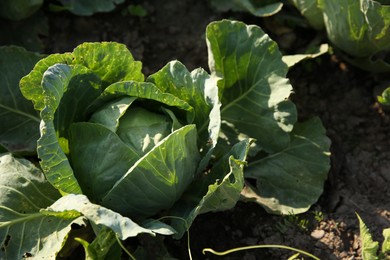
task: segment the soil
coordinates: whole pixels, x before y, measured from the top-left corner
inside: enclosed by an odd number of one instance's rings
[[[289,246],[310,252],[321,259],[362,259],[357,212],[369,227],[374,239],[383,242],[382,230],[390,226],[390,111],[378,105],[376,97],[382,89],[390,85],[389,75],[371,73],[352,67],[336,54],[327,54],[313,60],[303,62],[290,69],[288,76],[294,88],[293,100],[297,105],[300,121],[315,116],[320,117],[332,142],[331,169],[322,195],[318,201],[307,213],[295,216],[278,216],[267,214],[260,205],[239,202],[235,208],[224,212],[210,213],[199,216],[190,228],[190,242],[193,259],[217,259],[211,254],[202,255],[202,248],[211,248],[222,251],[239,246],[273,244]],[[282,52],[288,54],[303,52],[310,44],[327,41],[324,35],[304,26],[286,26],[283,22],[283,14],[268,18],[258,18],[245,13],[221,12],[211,7],[207,0],[160,1],[156,0],[128,1],[113,12],[86,17],[79,17],[64,13],[47,13],[49,21],[49,34],[44,40],[46,53],[70,51],[79,44],[86,41],[113,41],[125,43],[137,59],[143,62],[145,75],[156,71],[173,59],[179,59],[190,70],[199,67],[207,68],[207,52],[204,33],[208,22],[225,18],[235,19],[261,26],[279,45]],[[218,259],[288,259],[294,252],[281,249],[257,249],[233,253]],[[165,239],[169,252],[178,259],[188,259],[187,240],[185,236],[182,240]],[[123,15],[123,11],[130,4],[140,4],[148,11],[145,17]]]

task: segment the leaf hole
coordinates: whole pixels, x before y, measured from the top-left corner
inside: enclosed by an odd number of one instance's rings
[[[6,251],[5,250],[8,245],[11,238],[10,234],[9,236],[8,234],[5,239],[1,248],[2,251]]]
[[[28,258],[34,256],[29,252],[25,252],[22,257],[23,258]]]
[[[230,175],[232,176],[229,176],[229,179],[230,183],[234,184],[236,181],[236,179],[234,175]]]

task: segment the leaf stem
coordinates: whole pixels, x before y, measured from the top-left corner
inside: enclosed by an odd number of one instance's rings
[[[127,255],[133,260],[137,260],[136,259],[126,248],[122,243],[118,237],[117,233],[115,236],[118,243],[122,249],[123,250],[124,250]]]
[[[165,216],[158,219],[158,221],[159,221],[163,219],[176,219],[181,220],[185,223],[187,234],[187,245],[189,257],[189,260],[192,260],[192,255],[190,243],[190,236],[189,227],[187,222],[186,219],[176,216]]]
[[[287,246],[269,244],[271,245],[257,245],[240,247],[220,252],[214,250],[210,248],[204,248],[201,252],[205,255],[206,252],[208,252],[218,256],[223,256],[232,253],[245,250],[257,249],[266,248],[274,248],[285,249],[297,252],[312,258],[316,260],[321,260],[319,258],[307,252],[294,248]]]

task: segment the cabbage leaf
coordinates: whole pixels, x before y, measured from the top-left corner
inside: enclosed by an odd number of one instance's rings
[[[36,62],[44,56],[26,50],[20,47],[10,47],[2,46],[0,49],[0,77],[0,110],[2,125],[0,129],[0,144],[7,148],[10,152],[32,154],[36,154],[36,141],[39,136],[39,124],[40,120],[39,115],[34,109],[32,103],[24,98],[18,86],[20,79],[30,72]]]
[[[10,154],[0,154],[0,161],[0,259],[21,259],[26,257],[45,258],[47,259],[55,257],[62,247],[66,240],[72,224],[85,225],[83,219],[77,214],[68,213],[68,217],[59,218],[43,214],[40,210],[45,208],[52,204],[60,195],[45,179],[41,171],[30,162],[24,159],[19,159],[14,157]]]
[[[258,150],[273,151],[278,151],[287,146],[290,140],[290,133],[296,120],[296,106],[288,99],[293,89],[285,75],[288,69],[287,65],[282,61],[282,57],[275,42],[257,26],[249,25],[239,22],[225,20],[220,22],[213,22],[206,28],[206,34],[209,51],[209,65],[212,75],[219,78],[218,82],[219,96],[222,104],[221,109],[221,117],[222,123],[219,143],[225,142],[223,147],[234,144],[245,138],[255,138]]]
[[[6,18],[11,20],[18,21],[26,18],[30,16],[34,13],[42,6],[43,2],[43,0],[4,0],[0,1],[0,17]]]
[[[96,242],[89,243],[81,238],[77,239],[91,257],[99,255],[97,248],[102,247],[101,257],[106,256],[110,247],[115,244],[113,232],[122,240],[143,233],[182,236],[198,214],[231,209],[242,196],[244,187],[251,188],[257,197],[249,200],[258,202],[270,211],[284,214],[289,209],[302,212],[318,199],[329,167],[329,143],[319,119],[297,124],[297,112],[294,104],[288,99],[293,89],[286,77],[288,67],[283,61],[277,45],[259,27],[235,21],[225,20],[211,23],[206,30],[210,74],[200,68],[190,72],[181,62],[173,61],[145,79],[139,61],[135,61],[125,45],[116,43],[84,43],[68,53],[51,55],[39,61],[31,72],[20,80],[20,89],[25,98],[33,103],[41,121],[37,151],[42,170],[47,180],[63,196],[49,206],[39,210],[39,214],[59,218],[81,217],[90,222],[97,235]],[[170,226],[157,220],[169,215],[174,217]],[[303,196],[296,195],[297,183],[304,184]],[[252,188],[243,178],[252,178],[258,186]],[[273,190],[277,186],[284,190]]]
[[[115,9],[116,5],[123,3],[126,0],[58,0],[62,3],[63,7],[61,7],[61,9],[65,9],[76,15],[87,16],[91,15],[98,12],[109,12]]]
[[[212,0],[211,3],[215,8],[221,11],[226,11],[230,10],[237,11],[243,11],[248,12],[255,16],[262,17],[272,16],[277,13],[282,9],[283,5],[284,4],[277,0],[235,0],[231,1],[227,0]]]
[[[253,200],[261,204],[268,212],[278,214],[298,214],[307,211],[311,205],[315,203],[323,191],[323,186],[330,168],[330,141],[325,135],[325,130],[318,118],[314,118],[303,123],[297,123],[294,128],[291,134],[291,143],[284,150],[264,156],[259,154],[259,155],[251,159],[245,172],[245,177],[256,180],[256,188],[248,184],[243,194],[249,201]]]
[[[388,1],[362,0],[319,0],[315,1],[309,0],[292,0],[294,4],[316,29],[321,29],[323,23],[327,33],[328,38],[337,49],[341,50],[344,58],[354,65],[366,70],[381,72],[390,70],[389,58],[390,42],[390,6]]]

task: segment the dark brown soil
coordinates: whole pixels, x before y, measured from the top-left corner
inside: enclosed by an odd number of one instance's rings
[[[382,241],[382,230],[390,226],[390,111],[383,110],[376,102],[376,95],[390,84],[390,77],[386,75],[377,75],[356,69],[344,62],[336,55],[327,54],[313,61],[306,61],[291,69],[288,75],[294,88],[294,94],[292,98],[298,107],[300,119],[304,120],[313,116],[320,116],[332,142],[332,165],[324,193],[316,204],[305,214],[294,216],[276,216],[267,214],[260,206],[253,204],[238,203],[234,209],[224,212],[204,214],[198,217],[190,230],[191,248],[194,259],[212,259],[217,258],[210,254],[202,255],[202,248],[211,248],[221,251],[240,246],[260,244],[276,244],[290,246],[309,252],[322,259],[361,259],[361,247],[358,224],[355,212],[359,214],[370,229],[375,240]],[[154,72],[173,59],[178,59],[191,70],[197,67],[207,68],[207,52],[204,34],[207,23],[224,18],[233,18],[260,25],[280,44],[281,50],[287,53],[297,53],[305,49],[310,42],[326,39],[312,30],[299,27],[281,27],[280,20],[272,18],[262,19],[239,13],[221,13],[213,9],[206,0],[164,1],[144,0],[131,2],[141,4],[148,12],[146,17],[125,16],[120,13],[130,2],[120,6],[115,12],[95,15],[91,17],[78,17],[63,13],[49,15],[50,35],[45,39],[46,53],[70,51],[79,44],[86,41],[115,41],[125,43],[129,48],[137,60],[143,61],[145,75]],[[294,253],[280,249],[258,249],[230,254],[222,259],[286,259]],[[167,239],[170,253],[180,259],[188,259],[187,240],[184,238],[178,241]]]

